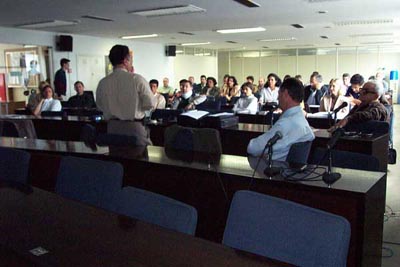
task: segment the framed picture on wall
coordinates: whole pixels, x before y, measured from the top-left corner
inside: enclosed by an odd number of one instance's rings
[[[30,49],[5,50],[5,59],[8,83],[8,87],[18,87],[37,88],[39,83],[41,71],[40,68],[38,53],[37,49],[34,48]]]

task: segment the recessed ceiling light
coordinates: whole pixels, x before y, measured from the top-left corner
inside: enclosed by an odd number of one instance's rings
[[[178,32],[179,34],[186,35],[194,35],[194,33],[189,32],[185,32],[181,31],[183,32]]]
[[[185,46],[190,46],[203,45],[207,45],[211,43],[209,42],[199,42],[197,43],[183,43],[180,45]]]
[[[175,53],[178,54],[183,54],[183,50],[176,50]]]
[[[134,39],[147,38],[151,38],[156,37],[159,35],[157,34],[149,34],[147,35],[138,35],[126,36],[122,36],[121,39]]]
[[[328,39],[328,36],[320,36],[320,38],[324,39]]]
[[[255,7],[259,7],[261,6],[257,3],[253,1],[249,0],[233,0],[241,4],[251,8]]]
[[[235,41],[226,41],[226,43],[237,44],[237,42]]]
[[[268,49],[270,47],[264,46],[261,48]]]
[[[300,24],[292,24],[290,25],[296,28],[303,28],[305,27]]]
[[[340,46],[338,45],[342,45],[339,43],[335,43],[335,45]]]
[[[95,20],[106,21],[111,22],[115,20],[109,18],[97,16],[91,15],[85,15],[81,17],[84,18]]]
[[[267,42],[282,41],[291,41],[298,40],[294,37],[291,37],[287,38],[274,38],[266,39],[258,40],[261,42]]]
[[[16,26],[19,27],[33,29],[37,29],[42,28],[53,27],[68,26],[75,25],[79,23],[79,21],[66,21],[56,20],[52,20],[50,21],[46,21],[30,23],[22,24]]]
[[[187,5],[183,6],[177,6],[161,8],[153,9],[149,10],[133,11],[127,13],[148,17],[155,17],[173,15],[178,15],[195,13],[206,12],[206,10],[202,8],[192,5]]]
[[[253,28],[246,28],[232,29],[216,30],[216,32],[223,34],[240,33],[254,32],[258,32],[265,31],[266,29],[262,27],[257,27]]]
[[[324,14],[328,13],[328,11],[322,10],[321,10],[316,13],[320,14]]]

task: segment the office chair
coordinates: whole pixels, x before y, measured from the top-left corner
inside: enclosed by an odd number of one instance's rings
[[[286,162],[298,163],[307,164],[308,157],[311,149],[312,141],[308,141],[304,142],[300,142],[292,144],[286,159]]]
[[[124,187],[117,198],[116,211],[121,214],[150,223],[187,234],[194,235],[197,223],[197,212],[194,207],[168,197],[144,190],[132,187]]]
[[[27,151],[18,150],[10,148],[0,147],[0,181],[12,181],[24,184],[28,183],[28,176],[30,159],[30,155]]]
[[[123,168],[121,164],[119,163],[82,158],[67,156],[69,157],[63,157],[61,161],[56,183],[56,193],[65,197],[69,198],[88,204],[110,210],[114,210],[114,198],[121,189],[122,188]]]
[[[20,135],[17,128],[15,124],[9,121],[2,120],[1,122],[0,120],[0,136],[13,137],[20,137]]]
[[[336,167],[361,170],[374,171],[380,171],[380,165],[379,161],[376,157],[371,155],[353,152],[336,150],[331,150],[332,156],[332,166]],[[329,161],[328,160],[328,156],[325,156],[327,150],[322,148],[316,148],[313,152],[308,163],[313,164],[317,164],[321,165],[328,166]]]
[[[337,267],[346,265],[350,236],[350,224],[345,218],[286,200],[250,191],[242,191],[235,192],[231,205],[223,238],[223,244],[238,249],[269,257],[299,266],[311,267],[316,266]]]

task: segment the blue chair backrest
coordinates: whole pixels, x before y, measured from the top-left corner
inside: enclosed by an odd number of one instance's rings
[[[233,197],[223,238],[223,243],[231,247],[276,259],[299,266],[305,266],[309,267],[318,266],[334,267],[346,265],[350,236],[350,224],[345,218],[286,200],[250,191],[237,191]]]
[[[187,234],[194,235],[197,223],[197,212],[195,208],[191,206],[176,200],[155,193],[132,187],[125,187],[121,192],[116,204],[118,213],[167,228]]]
[[[376,157],[371,155],[353,152],[336,150],[332,150],[332,166],[335,167],[372,171],[380,171],[380,162]],[[313,152],[310,158],[309,163],[311,164],[315,164],[328,166],[328,159],[327,150],[322,148],[316,148]]]
[[[312,143],[312,141],[308,141],[304,142],[300,142],[292,144],[286,159],[287,162],[298,163],[306,164],[307,162]]]
[[[0,136],[15,137],[20,137],[20,135],[18,131],[17,126],[13,123],[9,121],[7,121],[3,120],[5,121],[0,121]]]
[[[0,147],[0,180],[7,181],[12,181],[25,184],[28,182],[28,177],[30,158],[30,154],[25,151],[8,148]]]
[[[69,198],[95,206],[110,210],[114,210],[114,199],[120,191],[122,187],[123,169],[122,165],[119,163],[82,158],[74,157],[64,157],[61,161],[56,184],[56,193],[68,198]]]

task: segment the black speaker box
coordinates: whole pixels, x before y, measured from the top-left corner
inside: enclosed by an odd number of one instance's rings
[[[73,50],[73,40],[72,36],[66,35],[60,35],[58,36],[57,45],[57,50],[59,51],[72,52]]]
[[[166,56],[174,56],[172,57],[176,56],[176,46],[174,45],[170,46],[166,46]]]

